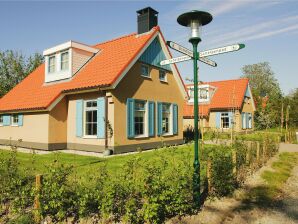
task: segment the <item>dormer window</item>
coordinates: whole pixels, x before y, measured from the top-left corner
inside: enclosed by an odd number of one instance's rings
[[[43,54],[45,57],[45,81],[46,83],[70,79],[80,69],[84,66],[86,62],[96,54],[99,50],[90,46],[75,42],[71,41],[64,43],[48,49],[43,52]]]
[[[69,52],[67,51],[63,52],[61,54],[61,68],[62,72],[64,70],[68,70],[69,68]]]
[[[48,63],[48,72],[50,73],[54,73],[55,71],[55,55],[51,55],[53,56],[49,56]]]

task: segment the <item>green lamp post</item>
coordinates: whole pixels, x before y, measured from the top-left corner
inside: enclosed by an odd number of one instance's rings
[[[193,77],[194,83],[194,138],[195,142],[194,147],[194,164],[193,187],[193,195],[196,206],[200,207],[200,174],[199,151],[199,135],[198,124],[199,118],[198,120],[199,115],[198,94],[198,66],[197,68],[198,53],[197,48],[198,44],[201,40],[200,35],[200,31],[201,27],[211,22],[212,20],[212,16],[210,13],[202,11],[193,10],[189,12],[182,14],[176,19],[178,23],[183,26],[190,27],[190,34],[189,41],[193,46],[193,55],[194,75],[194,79]]]

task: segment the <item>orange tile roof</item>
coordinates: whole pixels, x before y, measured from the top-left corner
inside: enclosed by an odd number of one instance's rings
[[[210,110],[229,109],[233,108],[238,109],[236,108],[241,108],[248,83],[249,82],[247,78],[242,79],[228,80],[209,82],[205,82],[201,84],[208,84],[216,88],[215,92],[211,100],[210,104],[199,104],[199,112],[200,116],[208,116]],[[193,113],[194,108],[193,104],[190,104],[186,101],[184,107],[184,112],[183,117],[193,117]],[[187,84],[186,87],[193,86],[193,84]]]
[[[136,56],[154,35],[158,32],[160,32],[160,28],[157,26],[150,32],[140,35],[135,33],[128,35],[109,41],[95,45],[94,47],[100,49],[99,53],[96,54],[70,81],[50,84],[51,83],[45,84],[45,69],[44,64],[40,65],[37,69],[30,74],[21,82],[3,97],[0,100],[0,111],[31,110],[40,110],[45,109],[48,107],[64,92],[80,89],[86,89],[112,85]]]

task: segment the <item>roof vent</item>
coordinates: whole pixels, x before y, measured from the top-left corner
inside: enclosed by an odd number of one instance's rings
[[[158,25],[158,12],[150,7],[148,7],[137,11],[137,16],[138,30],[138,34],[141,34],[149,31],[154,27]]]

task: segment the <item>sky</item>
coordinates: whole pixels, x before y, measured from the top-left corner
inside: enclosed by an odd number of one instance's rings
[[[243,43],[247,46],[239,51],[208,57],[217,62],[218,66],[214,68],[199,62],[199,80],[206,81],[224,80],[238,78],[242,75],[242,66],[262,62],[269,62],[284,94],[288,94],[292,90],[298,87],[298,74],[297,70],[298,54],[298,0],[208,0],[186,1],[111,1],[6,1],[0,1],[0,51],[13,50],[18,51],[28,56],[36,52],[42,53],[43,50],[70,40],[92,45],[98,43],[137,31],[136,11],[143,8],[150,6],[159,12],[158,17],[158,23],[164,35],[166,40],[174,41],[190,49],[191,45],[188,41],[189,28],[180,26],[177,22],[177,18],[180,14],[192,10],[208,11],[213,15],[213,21],[209,24],[202,27],[202,41],[199,45],[199,51],[205,50],[237,43]],[[193,77],[193,69],[191,61],[177,64],[180,72],[184,79]],[[180,53],[173,52],[173,56],[181,56]]]

